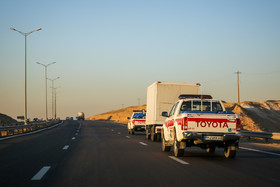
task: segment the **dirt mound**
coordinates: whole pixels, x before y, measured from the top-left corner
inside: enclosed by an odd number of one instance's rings
[[[128,121],[127,117],[131,117],[133,110],[140,110],[145,109],[146,111],[146,105],[142,105],[144,106],[133,106],[117,110],[116,110],[101,114],[92,116],[88,118],[85,119],[88,120],[109,120],[120,123],[128,123]]]
[[[7,126],[11,125],[15,123],[17,123],[17,121],[10,117],[4,114],[1,114],[0,112],[0,126]]]
[[[272,100],[264,102],[250,102],[246,101],[239,104],[235,103],[224,103],[226,110],[231,111],[235,113],[240,115],[242,127],[243,130],[255,131],[262,132],[262,131],[269,132],[280,132],[280,101]],[[142,106],[134,106],[101,114],[89,117],[87,120],[110,120],[121,123],[127,123],[128,121],[127,117],[130,117],[134,109],[135,110],[139,110],[146,109],[146,105]]]
[[[250,102],[246,101],[239,104],[235,103],[224,103],[226,109],[240,115],[242,127],[245,130],[263,132],[261,131],[272,132],[279,132],[280,130],[280,101],[276,101],[270,100],[271,101],[261,102]]]

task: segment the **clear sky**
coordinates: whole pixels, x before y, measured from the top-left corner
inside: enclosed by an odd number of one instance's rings
[[[37,61],[43,64],[57,63],[48,67],[48,76],[51,80],[56,77],[61,77],[54,83],[57,88],[57,112],[59,117],[74,116],[81,111],[85,112],[86,117],[104,112],[138,104],[138,97],[141,105],[146,103],[146,88],[155,81],[188,82],[196,82],[201,83],[202,93],[211,95],[215,98],[231,102],[237,102],[237,80],[235,72],[240,71],[240,87],[241,101],[264,101],[268,99],[280,99],[280,0],[120,0],[81,0],[77,1],[65,0],[0,0],[0,7],[0,107],[0,112],[15,118],[24,113],[24,36],[8,28],[13,27],[25,33],[41,27],[41,31],[35,32],[27,37],[28,83],[28,117],[34,117],[45,118],[45,99],[44,68],[36,63]],[[48,82],[48,97],[49,117],[51,117],[51,101],[50,82]]]

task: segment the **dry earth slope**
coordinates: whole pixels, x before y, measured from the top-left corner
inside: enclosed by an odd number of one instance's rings
[[[17,122],[17,121],[10,117],[4,114],[0,113],[0,126],[7,126]]]
[[[242,124],[242,129],[252,131],[257,131],[262,132],[260,131],[273,132],[280,132],[280,101],[253,102],[242,102],[238,104],[236,103],[223,103],[228,111],[232,111],[235,113],[240,115],[241,120]],[[109,120],[120,123],[127,123],[128,121],[127,117],[130,117],[134,109],[135,110],[139,110],[146,109],[146,105],[141,106],[133,106],[121,109],[120,110],[116,110],[101,114],[92,116],[86,119],[89,120]]]

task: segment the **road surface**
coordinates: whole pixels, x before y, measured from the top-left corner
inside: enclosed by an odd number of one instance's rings
[[[0,141],[0,187],[13,186],[36,186],[51,187],[94,186],[98,187],[105,186],[111,187],[116,186],[126,187],[127,186],[139,187],[160,186],[237,186],[280,186],[280,149],[249,143],[241,143],[235,159],[228,159],[224,158],[222,149],[217,149],[214,154],[206,153],[206,151],[199,148],[194,147],[186,149],[184,156],[178,159],[173,156],[173,152],[161,152],[161,143],[146,140],[143,133],[136,133],[136,135],[128,135],[126,125],[113,123],[108,121],[73,121],[69,120],[64,122],[57,127],[34,134],[3,140]]]

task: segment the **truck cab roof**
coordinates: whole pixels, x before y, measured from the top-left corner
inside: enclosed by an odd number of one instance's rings
[[[182,94],[177,98],[182,99],[213,99],[211,95],[207,95],[197,94]]]

